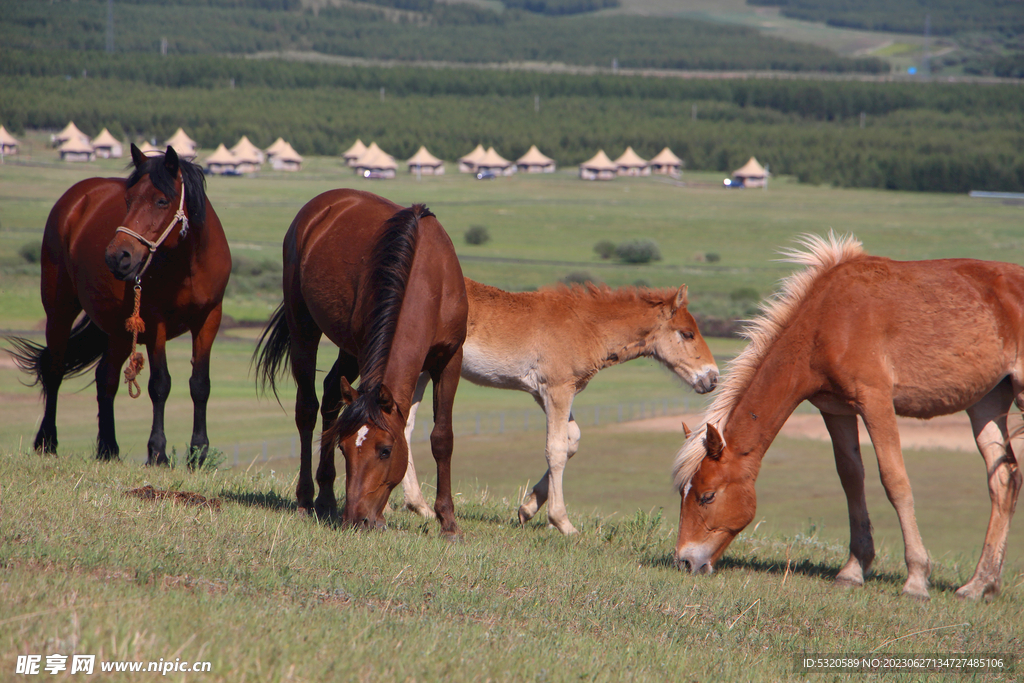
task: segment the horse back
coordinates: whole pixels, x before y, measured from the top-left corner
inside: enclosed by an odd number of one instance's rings
[[[791,339],[802,339],[801,348],[810,349],[811,363],[821,369],[831,385],[852,387],[857,381],[873,384],[890,383],[898,413],[923,417],[960,411],[976,402],[1008,374],[1020,383],[1024,375],[1024,268],[1012,264],[964,259],[901,262],[879,257],[863,256],[844,263],[823,276],[805,302],[791,328]]]

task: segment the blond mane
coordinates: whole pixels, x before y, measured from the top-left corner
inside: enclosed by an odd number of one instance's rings
[[[705,455],[703,427],[713,423],[721,433],[734,406],[748,385],[768,350],[792,319],[795,312],[821,275],[842,263],[864,254],[861,242],[851,235],[838,236],[830,230],[827,238],[809,234],[798,237],[797,242],[803,249],[789,249],[781,252],[781,261],[805,266],[804,270],[794,273],[781,281],[779,292],[762,302],[760,315],[748,323],[740,334],[750,341],[745,349],[729,364],[724,380],[717,390],[715,399],[705,412],[699,425],[685,442],[676,456],[673,469],[675,486],[681,491],[689,484]]]

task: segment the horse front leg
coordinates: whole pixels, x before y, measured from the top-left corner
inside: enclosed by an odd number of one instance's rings
[[[431,448],[437,467],[437,493],[435,505],[435,513],[440,522],[442,535],[449,537],[457,537],[462,534],[455,520],[451,481],[451,460],[454,444],[453,421],[452,416],[454,400],[460,377],[463,353],[461,345],[440,371],[432,371],[433,391],[434,427],[430,435]]]
[[[343,375],[351,385],[359,374],[357,359],[343,351],[339,351],[339,356],[324,380],[321,408],[322,423],[321,428],[323,432],[329,429],[337,419],[342,407],[342,401],[340,381]],[[334,444],[325,444],[321,438],[319,464],[316,475],[316,481],[319,486],[319,493],[315,504],[318,516],[326,516],[337,514],[338,507],[334,489],[337,474],[336,469]]]
[[[928,592],[930,569],[930,561],[917,525],[912,491],[903,460],[897,423],[890,394],[864,386],[862,414],[876,452],[881,481],[889,500],[897,512],[905,544],[905,559],[908,570],[908,577],[902,593],[924,600],[930,599]]]
[[[97,366],[95,374],[98,408],[98,417],[97,458],[101,460],[119,459],[119,447],[116,440],[113,403],[121,380],[121,368],[131,352],[130,336],[125,335],[109,336],[108,347]]]
[[[568,518],[562,485],[563,474],[569,455],[569,424],[571,413],[571,406],[575,393],[574,386],[567,387],[550,387],[546,396],[544,406],[547,419],[546,456],[548,467],[547,471],[534,488],[531,497],[538,508],[547,498],[548,506],[548,519],[550,524],[566,535],[578,532]],[[520,520],[524,522],[524,510],[530,503],[529,499],[520,509]],[[578,446],[578,425],[574,442]]]
[[[518,511],[520,523],[524,524],[534,517],[539,510],[548,501],[550,470],[546,470],[524,501]],[[566,461],[570,460],[578,451],[581,438],[581,431],[570,410],[567,428]],[[540,407],[544,407],[542,402]]]
[[[991,505],[990,518],[981,555],[974,574],[970,580],[956,592],[957,597],[975,599],[986,597],[994,597],[1000,590],[1002,568],[1005,557],[1008,532],[1010,523],[1022,484],[1022,476],[1014,453],[1008,439],[1007,416],[1014,394],[1010,380],[1006,379],[979,402],[967,410],[978,446],[986,465]]]
[[[414,462],[411,444],[415,427],[416,417],[425,392],[426,385],[430,378],[429,373],[421,373],[415,389],[410,410],[405,429],[405,435],[409,450],[407,470],[402,483],[406,508],[426,518],[434,518],[435,514],[432,508],[427,504],[419,484]]]
[[[165,406],[171,387],[171,379],[167,368],[166,349],[166,325],[161,321],[157,326],[153,336],[147,347],[150,370],[150,377],[148,383],[148,391],[153,411],[153,420],[147,448],[147,466],[160,465],[170,465],[166,453],[166,438],[164,426]]]
[[[832,440],[836,467],[847,499],[850,525],[850,557],[835,579],[838,585],[861,586],[875,556],[871,526],[865,496],[864,480],[865,476],[860,447],[856,415],[837,415],[822,411],[822,415]]]

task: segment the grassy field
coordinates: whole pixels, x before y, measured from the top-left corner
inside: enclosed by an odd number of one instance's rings
[[[809,528],[792,534],[753,529],[739,537],[714,577],[691,577],[672,569],[669,556],[674,528],[671,514],[592,515],[580,520],[582,533],[567,539],[535,523],[522,528],[509,522],[510,499],[495,491],[465,491],[457,503],[465,540],[455,544],[438,539],[434,525],[397,509],[390,513],[390,528],[381,534],[346,531],[295,516],[288,488],[267,472],[196,474],[142,469],[130,464],[99,464],[82,457],[43,458],[4,451],[0,456],[4,511],[0,524],[0,594],[5,610],[0,622],[0,679],[13,680],[16,655],[90,653],[100,661],[209,661],[212,672],[191,677],[172,673],[170,680],[646,681],[805,680],[794,669],[794,657],[803,653],[969,653],[1020,654],[1020,612],[1024,598],[1020,574],[1010,573],[1003,595],[991,604],[958,602],[951,591],[971,570],[957,561],[937,561],[932,601],[923,604],[898,597],[904,571],[899,550],[883,545],[873,578],[860,590],[835,590],[829,583],[847,551]],[[222,500],[219,511],[127,497],[124,491],[148,483],[160,489],[183,488]],[[1019,669],[994,676],[957,676],[957,680],[1018,680]],[[886,680],[937,680],[922,674],[903,674]],[[117,680],[147,680],[147,674],[119,674]]]
[[[115,404],[124,463],[100,465],[87,458],[96,431],[94,392],[84,379],[67,382],[59,402],[60,457],[44,458],[26,453],[42,411],[36,393],[9,364],[0,366],[0,564],[5,570],[0,586],[0,681],[10,676],[16,655],[74,651],[115,659],[212,660],[214,680],[669,680],[783,680],[794,678],[793,655],[803,652],[1021,653],[1020,614],[1024,596],[1024,526],[1012,528],[1002,594],[992,605],[959,603],[952,593],[974,570],[989,513],[982,464],[976,453],[906,451],[921,532],[935,562],[933,600],[924,606],[897,597],[905,576],[900,531],[866,448],[869,494],[879,553],[875,576],[862,591],[834,591],[828,583],[846,558],[846,509],[827,443],[779,438],[768,453],[760,478],[757,521],[731,547],[718,575],[695,580],[669,567],[678,501],[667,472],[682,435],[633,432],[589,417],[595,407],[675,397],[697,410],[700,399],[651,362],[640,361],[602,372],[575,404],[584,429],[581,450],[566,472],[566,496],[580,536],[567,540],[545,528],[542,518],[523,529],[511,523],[521,493],[543,471],[541,413],[526,395],[461,385],[455,406],[462,428],[455,454],[456,503],[466,542],[450,545],[437,540],[435,526],[396,508],[384,534],[357,534],[297,518],[292,511],[296,461],[287,457],[293,431],[290,382],[282,386],[282,409],[271,397],[257,401],[247,366],[256,328],[225,329],[216,346],[209,425],[213,445],[233,461],[233,444],[246,443],[238,467],[198,475],[139,467],[149,429],[150,403],[122,398]],[[460,175],[386,182],[360,181],[333,159],[313,158],[299,175],[265,172],[254,178],[210,178],[209,192],[239,259],[267,269],[232,291],[227,312],[238,320],[261,320],[278,302],[271,285],[282,233],[301,204],[320,191],[339,186],[365,187],[403,203],[427,202],[452,235],[468,276],[517,290],[536,287],[581,270],[611,284],[689,285],[695,310],[725,311],[735,291],[752,287],[765,296],[791,267],[771,260],[801,232],[853,231],[873,252],[906,259],[963,255],[1023,262],[1019,207],[958,196],[839,190],[774,179],[769,190],[725,191],[716,176],[686,173],[682,182],[651,178],[582,184],[569,169],[550,176],[477,181]],[[86,176],[123,174],[120,161],[59,165],[36,136],[30,160],[0,166],[0,329],[38,334],[42,313],[38,298],[38,269],[17,255],[23,244],[37,242],[50,205],[69,185]],[[180,339],[169,346],[173,384],[167,419],[169,441],[181,451],[189,436],[188,343]],[[649,266],[609,265],[591,251],[595,241],[637,238],[657,240],[664,260]],[[121,494],[145,483],[222,498],[219,512],[139,501]],[[471,434],[474,414],[508,414],[508,432]],[[472,225],[486,225],[493,239],[483,246],[466,245],[460,235]],[[433,471],[425,443],[413,444],[429,494]],[[743,348],[737,340],[712,339],[715,357],[727,358]],[[511,428],[523,411],[532,411],[531,429]],[[252,439],[272,440],[266,461]],[[696,260],[709,252],[721,255],[716,264]],[[323,347],[321,368],[334,357]]]

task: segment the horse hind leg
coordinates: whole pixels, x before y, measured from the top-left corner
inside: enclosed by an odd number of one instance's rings
[[[1007,411],[1014,399],[1014,391],[1009,379],[1002,382],[978,403],[968,409],[977,445],[986,465],[991,506],[991,514],[981,555],[974,574],[970,580],[956,592],[957,597],[975,599],[986,597],[994,597],[1000,590],[1001,575],[1010,523],[1022,484],[1022,475],[1008,438],[1007,421]]]
[[[838,415],[821,412],[832,441],[836,466],[847,500],[850,525],[850,557],[835,579],[837,586],[862,586],[875,556],[871,526],[865,496],[864,480],[865,475],[860,448],[856,415]]]

